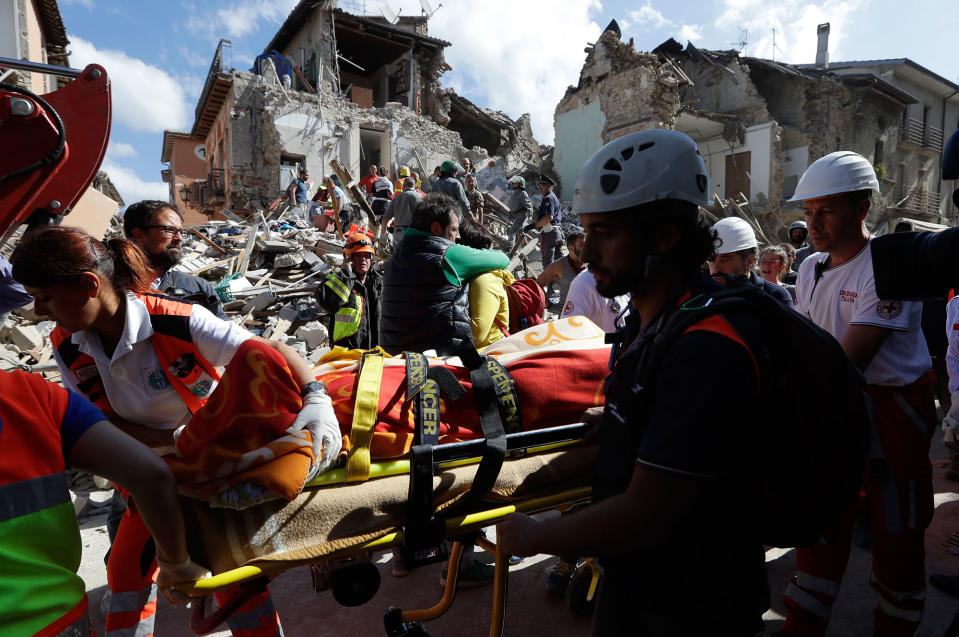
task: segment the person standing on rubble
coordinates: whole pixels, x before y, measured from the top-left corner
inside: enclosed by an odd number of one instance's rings
[[[563,233],[561,227],[561,210],[559,201],[552,189],[555,183],[552,179],[542,174],[537,182],[542,198],[534,223],[526,225],[523,230],[540,229],[540,240],[541,262],[544,270],[553,262],[562,258],[562,249]]]
[[[872,571],[869,579],[878,601],[873,613],[874,633],[888,637],[915,635],[922,617],[926,590],[924,533],[933,516],[933,489],[929,450],[936,419],[930,357],[921,329],[921,303],[879,299],[876,291],[870,235],[864,222],[870,211],[872,191],[880,191],[873,165],[858,153],[838,150],[814,161],[801,177],[792,201],[801,201],[816,252],[800,266],[797,288],[797,311],[833,335],[848,356],[863,372],[874,407],[873,447],[860,497],[850,501],[841,515],[830,542],[796,549],[796,573],[785,593],[787,617],[782,629],[784,635],[824,635],[846,569],[857,513],[865,510],[872,541]]]
[[[566,241],[567,245],[568,255],[550,264],[537,279],[537,283],[548,292],[550,286],[554,281],[558,281],[559,291],[559,302],[555,305],[561,308],[565,307],[567,297],[572,281],[587,267],[582,256],[582,252],[585,241],[585,232],[574,231],[569,234]]]
[[[388,353],[395,355],[408,351],[436,350],[439,355],[454,355],[464,343],[473,345],[469,316],[467,281],[478,274],[507,267],[509,260],[501,251],[479,250],[456,244],[459,234],[459,220],[456,202],[447,196],[432,194],[419,203],[413,213],[411,225],[386,266],[380,328],[380,344]]]
[[[372,267],[374,252],[371,240],[365,234],[358,232],[348,238],[343,252],[344,258],[343,268],[327,275],[323,284],[316,290],[316,297],[319,303],[331,316],[331,345],[352,349],[372,349],[379,344],[379,329],[380,301],[382,294],[382,278]]]
[[[372,192],[372,185],[378,176],[377,171],[377,166],[374,164],[370,164],[368,173],[359,180],[358,185],[365,190],[368,196],[370,196]]]
[[[323,184],[331,193],[330,199],[334,215],[338,216],[344,234],[349,232],[353,219],[353,210],[352,205],[343,189],[338,186],[334,175],[331,174],[323,178]]]
[[[446,160],[440,167],[441,171],[440,178],[434,183],[432,192],[438,194],[442,194],[451,198],[458,203],[459,211],[458,222],[470,217],[470,205],[465,193],[463,185],[456,177],[459,166],[454,160]]]
[[[379,175],[373,182],[371,188],[371,208],[377,221],[381,220],[394,196],[394,192],[393,185],[388,176],[387,168],[382,165],[379,169]]]
[[[520,238],[523,229],[532,213],[532,204],[526,189],[526,181],[521,175],[515,175],[507,180],[507,184],[511,191],[509,207],[509,237],[515,244]]]
[[[607,381],[592,492],[593,504],[569,515],[541,520],[512,513],[498,526],[497,536],[506,554],[597,555],[604,571],[594,616],[594,635],[641,635],[645,637],[743,637],[761,632],[769,598],[762,544],[745,514],[749,501],[741,466],[758,408],[760,374],[768,361],[758,353],[759,321],[751,315],[715,315],[698,323],[672,343],[664,360],[654,369],[646,369],[648,348],[664,323],[677,316],[682,305],[723,289],[701,271],[701,265],[713,251],[713,234],[700,220],[698,206],[709,205],[709,177],[694,140],[673,130],[649,130],[625,135],[600,148],[579,171],[573,204],[587,233],[584,257],[603,297],[632,294],[625,330],[613,353],[612,372]],[[720,360],[724,378],[736,378],[735,392],[722,382],[705,382],[689,370],[714,370]],[[653,386],[644,392],[645,378],[652,378]],[[650,172],[648,165],[664,167]]]
[[[407,177],[404,181],[404,190],[395,197],[382,217],[379,236],[383,237],[390,219],[394,220],[393,236],[394,252],[403,238],[403,234],[412,222],[413,212],[424,196],[415,188],[415,183],[413,177]]]
[[[465,193],[470,206],[470,212],[473,221],[481,225],[483,224],[484,195],[477,187],[477,181],[474,174],[469,174],[465,179]]]
[[[310,199],[309,192],[312,185],[309,181],[309,172],[305,169],[299,170],[299,177],[293,179],[287,189],[289,201],[298,208],[305,219]]]
[[[182,257],[182,215],[176,205],[156,200],[144,200],[128,206],[123,217],[124,235],[144,252],[156,277],[152,285],[154,289],[171,296],[199,303],[215,314],[219,319],[228,320],[219,297],[211,283],[200,277],[172,270]]]
[[[144,255],[130,240],[112,239],[106,245],[77,227],[42,227],[24,235],[11,257],[14,276],[35,298],[35,312],[58,322],[50,338],[65,387],[83,395],[106,413],[117,427],[161,455],[174,453],[177,436],[211,395],[220,378],[220,370],[249,339],[255,341],[252,347],[271,348],[282,356],[302,390],[303,406],[290,429],[311,432],[316,470],[326,470],[334,460],[343,440],[325,386],[315,381],[310,365],[286,344],[259,338],[229,321],[218,319],[203,307],[148,292],[154,276]],[[157,589],[153,579],[157,568],[154,544],[133,499],[121,522],[108,564],[108,580],[112,595],[106,621],[107,632],[153,634]],[[228,620],[235,634],[263,637],[283,634],[268,590],[253,596]],[[217,595],[223,603],[231,593]]]

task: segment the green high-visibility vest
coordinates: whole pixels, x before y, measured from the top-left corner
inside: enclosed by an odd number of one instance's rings
[[[363,298],[352,291],[334,274],[329,274],[324,284],[334,292],[344,305],[338,309],[334,316],[332,341],[335,343],[356,334],[360,326],[363,313]]]

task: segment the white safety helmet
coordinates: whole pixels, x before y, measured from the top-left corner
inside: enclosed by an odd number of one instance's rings
[[[795,229],[801,229],[805,231],[809,231],[808,230],[806,222],[801,220],[794,221],[789,227],[787,232],[791,233]]]
[[[757,247],[758,243],[754,231],[748,222],[738,217],[726,217],[715,223],[712,228],[717,234],[719,244],[716,249],[716,254],[724,254]]]
[[[793,197],[787,201],[793,202],[868,189],[879,191],[879,185],[874,168],[868,160],[855,152],[847,151],[836,151],[818,159],[809,166],[801,177]]]
[[[593,154],[578,173],[573,198],[573,208],[576,213],[611,212],[629,208],[657,200],[676,199],[707,207],[710,203],[708,175],[696,144],[690,137],[677,131],[657,129],[635,132],[611,141]]]

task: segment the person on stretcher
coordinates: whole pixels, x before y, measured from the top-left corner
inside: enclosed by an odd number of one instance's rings
[[[315,474],[329,467],[343,442],[325,385],[316,382],[308,363],[285,344],[262,339],[229,322],[217,318],[205,308],[150,292],[153,275],[144,254],[128,240],[114,239],[105,244],[80,229],[71,227],[43,227],[25,235],[12,256],[13,275],[35,297],[35,311],[58,322],[51,338],[65,387],[83,395],[103,411],[117,427],[161,455],[174,454],[177,438],[195,413],[199,412],[218,386],[221,368],[229,363],[239,349],[259,348],[275,358],[278,352],[301,391],[302,405],[287,433],[310,441],[301,430],[310,432]],[[133,500],[121,523],[108,565],[108,580],[112,594],[105,630],[135,630],[139,634],[152,634],[157,591],[154,579],[157,569],[154,543]],[[230,620],[232,629],[250,635],[283,634],[267,590],[244,604]],[[179,567],[180,581],[191,581],[204,571],[191,562]]]

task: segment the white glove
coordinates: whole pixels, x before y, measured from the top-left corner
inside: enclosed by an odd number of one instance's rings
[[[320,473],[329,469],[339,453],[342,445],[342,439],[338,422],[333,409],[331,399],[324,390],[310,391],[303,399],[303,406],[293,423],[287,431],[293,433],[303,430],[309,431],[312,436],[313,453],[318,470],[314,473]]]

